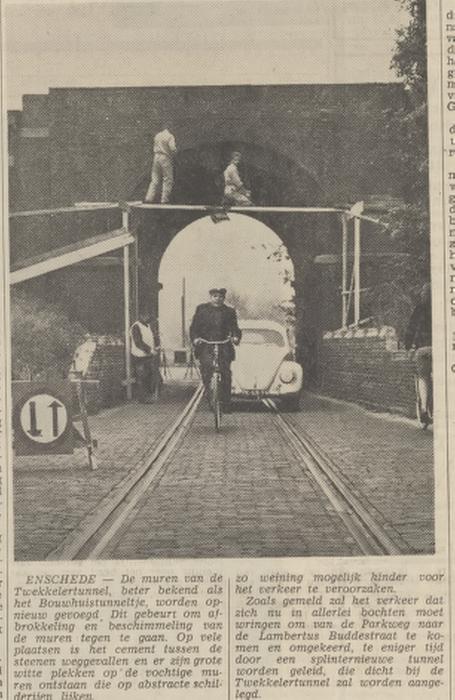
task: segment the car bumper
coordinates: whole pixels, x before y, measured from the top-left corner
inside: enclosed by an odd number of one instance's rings
[[[291,388],[285,387],[276,391],[251,389],[247,390],[232,387],[232,399],[238,398],[244,400],[261,400],[265,398],[277,399],[284,397],[296,396],[301,392],[301,388],[297,389],[294,387]]]
[[[261,388],[254,386],[255,382],[253,377],[249,377],[242,379],[234,371],[232,378],[232,397],[237,398],[256,400],[260,400],[266,398],[277,399],[287,397],[298,396],[302,390],[303,382],[303,372],[301,366],[293,362],[284,362],[276,372],[273,380],[268,383],[264,382]],[[291,368],[293,377],[289,382],[282,381],[280,374],[284,368]]]

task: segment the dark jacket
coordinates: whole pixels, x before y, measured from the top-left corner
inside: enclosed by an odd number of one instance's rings
[[[221,341],[226,339],[230,335],[234,337],[241,338],[241,331],[238,325],[237,316],[235,309],[224,304],[220,307],[216,307],[209,303],[198,305],[190,326],[190,338],[193,343],[197,337],[210,341]],[[233,346],[230,344],[226,346],[230,360],[234,360],[235,354]],[[200,357],[201,346],[197,346],[195,350],[196,357]]]
[[[431,303],[418,303],[411,315],[408,325],[405,337],[405,347],[408,351],[413,346],[417,348],[432,345],[432,320]]]

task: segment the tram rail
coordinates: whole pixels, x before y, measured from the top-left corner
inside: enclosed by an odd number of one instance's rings
[[[123,525],[134,516],[134,510],[147,492],[157,487],[171,458],[189,431],[204,393],[203,385],[200,384],[178,417],[168,430],[141,461],[97,506],[47,557],[48,560],[76,560],[101,558],[115,539]],[[387,523],[380,523],[362,502],[362,495],[354,490],[339,473],[337,466],[313,439],[300,427],[296,428],[286,414],[282,414],[273,400],[263,399],[267,412],[294,453],[298,463],[321,492],[343,524],[347,534],[355,541],[360,551],[366,555],[393,555],[414,553],[408,545]]]
[[[293,450],[302,468],[310,474],[314,481],[322,491],[349,532],[365,555],[387,555],[412,554],[413,552],[407,543],[397,533],[389,534],[383,525],[376,520],[362,503],[360,499],[338,474],[336,466],[331,459],[301,427],[297,430],[292,424],[287,417],[280,413],[274,401],[270,399],[264,399],[263,403],[269,410],[281,433]]]
[[[99,557],[144,494],[145,490],[155,487],[159,482],[171,456],[183,439],[191,425],[204,392],[203,385],[200,384],[176,420],[153,448],[150,454],[98,504],[96,511],[82,521],[63,542],[45,558],[49,560],[94,559]]]

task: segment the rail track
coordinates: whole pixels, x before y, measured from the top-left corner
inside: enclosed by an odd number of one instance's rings
[[[349,532],[365,555],[397,555],[411,552],[407,543],[403,541],[397,533],[389,534],[384,525],[378,522],[360,500],[360,495],[356,495],[353,490],[340,476],[337,467],[331,459],[315,442],[309,435],[299,427],[298,432],[290,420],[281,414],[273,400],[265,399],[263,402],[270,411],[284,438],[292,448],[301,466],[308,472],[327,498]]]
[[[143,496],[146,489],[154,488],[158,485],[167,462],[189,429],[203,395],[203,386],[200,384],[179,416],[160,440],[123,481],[118,484],[98,505],[95,512],[85,518],[79,526],[55,549],[47,556],[47,560],[92,559],[96,559],[115,535],[131,512]]]
[[[47,556],[48,560],[94,559],[101,558],[112,542],[121,535],[122,524],[127,526],[145,493],[157,488],[171,458],[190,429],[204,392],[201,384],[170,428],[131,471],[64,540]],[[280,412],[273,400],[265,399],[263,403],[267,409],[267,414],[276,424],[285,441],[291,448],[299,465],[321,492],[343,524],[347,534],[355,541],[360,551],[366,555],[396,555],[411,552],[408,544],[385,523],[379,522],[362,502],[362,495],[358,493],[341,477],[336,465],[299,425],[298,431],[288,417]],[[217,439],[214,431],[212,439]]]

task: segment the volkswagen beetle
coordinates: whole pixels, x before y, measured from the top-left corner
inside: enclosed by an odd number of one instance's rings
[[[232,397],[253,400],[260,400],[264,398],[279,399],[280,407],[286,410],[295,411],[299,409],[303,380],[303,374],[302,367],[294,360],[294,356],[285,327],[277,322],[269,320],[247,320],[238,322],[242,332],[242,339],[240,344],[236,349],[236,358],[232,365]]]

